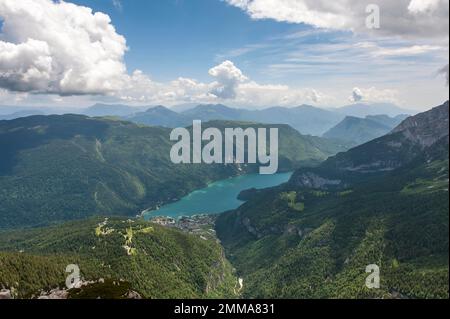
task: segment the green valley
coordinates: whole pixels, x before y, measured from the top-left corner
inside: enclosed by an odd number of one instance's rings
[[[242,174],[256,172],[256,165],[175,165],[170,160],[170,149],[174,143],[169,140],[171,129],[141,126],[128,122],[103,118],[90,118],[78,115],[58,116],[35,116],[8,121],[0,121],[0,149],[2,153],[0,161],[0,228],[35,226],[98,215],[135,216],[144,210],[179,199],[193,190],[201,188],[214,181]],[[280,129],[280,171],[288,171],[307,164],[318,163],[336,152],[346,149],[347,145],[323,139],[301,135],[287,125],[272,125]],[[213,122],[205,125],[214,125],[220,128],[255,124],[235,122]]]

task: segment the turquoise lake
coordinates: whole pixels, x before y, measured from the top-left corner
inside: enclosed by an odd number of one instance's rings
[[[264,175],[254,174],[244,175],[215,182],[203,189],[197,190],[178,201],[163,206],[158,210],[146,212],[144,217],[149,218],[157,216],[167,216],[176,218],[183,216],[191,216],[201,214],[211,214],[220,213],[237,208],[245,202],[236,199],[240,192],[251,188],[260,189],[277,186],[288,181],[292,174],[291,172],[271,175]]]

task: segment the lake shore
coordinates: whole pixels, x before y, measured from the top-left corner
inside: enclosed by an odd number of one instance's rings
[[[246,202],[237,198],[242,191],[250,189],[262,189],[277,186],[288,181],[292,174],[291,172],[270,175],[248,174],[217,181],[210,184],[206,187],[192,192],[178,201],[163,205],[159,209],[147,210],[142,213],[142,217],[147,220],[158,216],[163,216],[175,218],[179,218],[183,216],[218,214],[230,210],[235,209]]]

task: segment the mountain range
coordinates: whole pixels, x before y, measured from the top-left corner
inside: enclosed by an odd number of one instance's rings
[[[363,118],[367,116],[380,115],[386,115],[390,117],[395,117],[398,115],[402,115],[406,114],[411,115],[418,113],[416,111],[404,109],[397,106],[391,103],[356,103],[350,105],[334,109],[338,113],[348,116]]]
[[[271,124],[280,130],[280,171],[295,170],[289,182],[269,189],[244,191],[239,197],[246,202],[237,209],[219,215],[179,220],[174,226],[164,220],[147,222],[139,218],[130,219],[145,209],[175,200],[216,180],[256,171],[258,167],[251,165],[173,165],[168,158],[171,145],[169,128],[139,125],[113,117],[89,117],[81,115],[35,116],[0,122],[0,258],[0,287],[15,298],[49,298],[56,295],[68,298],[129,298],[139,296],[146,298],[449,298],[449,292],[449,204],[448,200],[449,166],[449,106],[447,102],[431,110],[408,118],[384,135],[349,150],[347,143],[301,134],[288,125]],[[79,264],[83,277],[82,287],[63,290],[66,265]],[[204,127],[262,127],[268,124],[230,121],[225,118],[205,122]],[[371,289],[366,286],[367,266],[379,268],[380,289]],[[184,111],[184,116],[204,116],[205,121],[215,117],[200,107]],[[365,120],[393,123],[399,119],[369,115]],[[227,116],[234,116],[232,108],[211,108]],[[167,113],[165,108],[159,107],[155,111]]]
[[[260,123],[277,124],[286,124],[291,126],[303,134],[319,136],[328,128],[333,126],[343,119],[342,115],[333,113],[333,112],[310,106],[302,106],[295,108],[287,108],[277,107],[260,110],[251,110],[231,108],[223,105],[200,105],[193,108],[177,113],[161,106],[151,108],[144,112],[138,113],[126,119],[136,123],[150,125],[159,125],[169,127],[178,127],[186,126],[194,120],[208,121],[213,120],[248,121]]]
[[[179,112],[172,111],[162,106],[154,107],[127,118],[126,119],[136,123],[148,125],[158,125],[168,127],[174,127],[185,126],[195,120],[207,121],[212,120],[249,121],[261,123],[278,124],[285,124],[289,125],[303,134],[321,136],[344,119],[347,111],[350,114],[356,113],[370,115],[382,115],[386,113],[398,115],[408,113],[409,112],[392,105],[391,109],[387,111],[388,104],[382,104],[380,108],[376,105],[362,105],[345,107],[342,109],[330,109],[328,110],[306,105],[292,108],[279,107],[275,107],[259,110],[252,110],[232,108],[222,105],[201,105]],[[380,116],[379,121],[384,121]],[[390,124],[392,129],[395,125]],[[369,131],[368,135],[374,134]]]
[[[216,230],[230,260],[245,283],[244,296],[254,298],[448,298],[449,282],[448,252],[449,220],[448,183],[449,107],[448,103],[405,120],[389,134],[330,158],[316,168],[304,168],[297,170],[287,184],[263,191],[246,192],[245,197],[248,201],[238,209],[221,215],[216,222]],[[370,265],[375,265],[380,269],[381,289],[370,289],[364,284],[367,277],[366,268]]]
[[[117,104],[112,105],[106,104],[96,104],[79,112],[79,113],[85,115],[93,117],[104,117],[109,116],[126,117],[130,116],[139,111],[149,107],[137,107],[125,105]]]
[[[214,181],[241,174],[256,172],[258,165],[221,165],[176,165],[170,161],[170,151],[174,142],[170,141],[170,128],[142,126],[125,121],[102,118],[91,118],[81,115],[53,115],[49,116],[34,116],[8,121],[0,121],[0,199],[0,228],[41,225],[52,222],[83,218],[94,215],[111,215],[134,216],[145,210],[176,200],[196,189],[201,188]],[[303,135],[286,125],[270,125],[279,129],[279,171],[289,171],[301,166],[317,164],[333,154],[349,148],[347,144]],[[230,127],[262,127],[256,124],[216,121],[211,125],[223,129]]]
[[[139,124],[173,128],[191,125],[193,120],[200,120],[204,121],[215,120],[244,121],[272,124],[286,124],[291,126],[302,134],[308,135],[321,136],[348,116],[364,117],[370,115],[383,115],[396,116],[402,114],[413,114],[413,112],[405,110],[391,104],[359,104],[333,109],[324,109],[307,105],[290,108],[282,107],[274,107],[258,110],[253,110],[242,108],[233,108],[222,105],[201,105],[185,104],[169,108],[162,106],[138,106],[98,104],[84,109],[67,109],[66,113],[82,114],[92,117],[116,117]],[[3,115],[3,119],[12,119],[28,115],[42,114],[60,114],[65,111],[42,108],[33,108],[34,112],[13,114],[18,110],[10,107],[1,107],[0,110]],[[26,111],[29,109],[23,108],[18,111]]]

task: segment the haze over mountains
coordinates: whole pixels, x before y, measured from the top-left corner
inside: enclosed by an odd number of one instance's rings
[[[273,107],[260,110],[251,110],[243,108],[233,108],[223,105],[196,105],[190,104],[177,106],[170,108],[159,106],[138,107],[123,105],[97,104],[85,109],[73,109],[68,112],[95,117],[103,117],[107,116],[118,117],[122,119],[145,125],[169,127],[182,127],[190,125],[194,119],[203,121],[216,120],[245,121],[273,124],[287,124],[305,135],[321,136],[343,120],[347,116],[353,116],[364,117],[370,115],[384,115],[395,116],[403,114],[412,114],[413,112],[399,108],[391,104],[358,104],[336,109],[324,109],[307,105],[292,108],[278,107]],[[68,113],[63,110],[48,109],[18,109],[26,113],[14,114],[13,107],[0,107],[1,114],[0,119],[14,119],[22,115],[49,114],[59,114]]]
[[[374,115],[386,115],[392,117],[405,114],[412,115],[418,113],[414,111],[401,108],[393,104],[389,103],[356,103],[350,105],[335,109],[336,112],[350,116],[358,117],[363,118],[367,116]]]
[[[162,106],[155,107],[129,117],[127,119],[139,124],[154,125],[161,125],[170,127],[183,126],[195,119],[204,121],[217,120],[250,121],[260,123],[269,123],[271,124],[280,123],[289,125],[303,134],[321,136],[344,119],[348,111],[349,115],[355,113],[369,115],[384,115],[387,107],[386,103],[381,105],[378,113],[377,111],[378,105],[365,105],[361,104],[356,107],[347,107],[337,110],[323,109],[307,105],[291,108],[275,107],[259,110],[252,110],[232,108],[222,105],[200,105],[190,109],[178,113],[170,110]],[[392,106],[388,113],[397,115],[409,113],[409,111]]]
[[[88,108],[80,111],[78,113],[85,115],[93,117],[115,116],[120,117],[126,117],[146,108],[136,107],[126,105],[116,104],[111,105],[107,104],[96,104]]]
[[[25,110],[21,110],[8,114],[0,115],[0,120],[12,120],[18,118],[30,116],[35,115],[42,115],[46,114],[42,111],[38,110],[29,110],[23,109]]]

